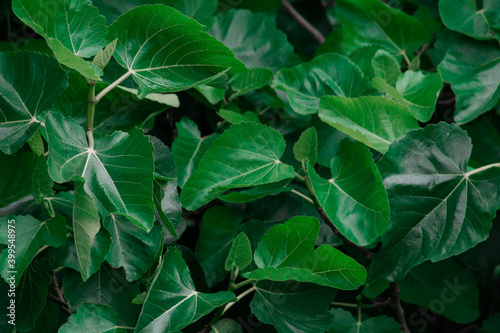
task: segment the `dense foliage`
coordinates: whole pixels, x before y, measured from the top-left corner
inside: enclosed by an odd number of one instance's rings
[[[296,1],[262,0],[13,0],[0,3],[0,24],[4,30],[0,46],[0,299],[2,332],[255,332],[478,332],[500,332],[500,225],[496,214],[500,204],[500,0],[407,0],[384,2],[377,0]]]

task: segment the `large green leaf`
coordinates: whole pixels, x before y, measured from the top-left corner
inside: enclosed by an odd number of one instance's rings
[[[67,76],[54,58],[37,53],[26,52],[6,53],[0,52],[0,68],[4,69],[0,72],[0,150],[8,154],[14,153],[33,136],[40,125],[40,121],[36,118],[40,113],[53,105],[62,91],[67,87]]]
[[[245,233],[241,232],[234,240],[232,244],[230,252],[226,260],[225,265],[225,270],[230,271],[236,268],[240,271],[244,269],[249,266],[252,261],[252,254],[251,245],[249,240]]]
[[[440,72],[426,75],[419,71],[409,70],[397,78],[395,85],[391,85],[386,81],[379,77],[375,77],[372,81],[372,86],[381,92],[389,94],[396,100],[407,107],[415,118],[422,122],[428,122],[431,118],[435,110],[437,100],[443,85],[443,80]]]
[[[367,90],[369,83],[359,68],[347,58],[341,55],[332,53],[328,53],[317,57],[311,61],[292,68],[285,68],[281,70],[276,74],[271,87],[283,90],[287,92],[290,105],[298,114],[312,114],[317,112],[319,107],[321,97],[327,95],[334,95],[344,97],[359,97]]]
[[[97,66],[93,66],[82,59],[96,55],[100,50],[108,44],[105,18],[99,14],[98,9],[93,6],[90,0],[58,0],[49,2],[26,0],[13,0],[12,5],[14,13],[27,25],[40,35],[46,39],[47,43],[60,63],[76,70],[89,79],[98,80],[102,73]]]
[[[394,84],[399,76],[401,75],[401,71],[400,66],[397,60],[388,52],[380,48],[375,54],[371,62],[373,69],[374,75],[380,77],[385,81],[390,84]]]
[[[330,305],[334,298],[336,293],[335,289],[315,285],[306,283],[301,283],[294,281],[282,282],[264,281],[260,281],[255,284],[256,290],[253,299],[250,305],[253,314],[263,323],[274,325],[279,333],[306,332],[317,333],[324,332],[331,326],[331,316],[329,312]]]
[[[318,237],[320,229],[319,221],[312,217],[299,216],[291,219],[287,222],[273,227],[263,236],[254,254],[254,259],[258,268],[252,272],[244,273],[245,277],[258,280],[265,280],[280,281],[295,280],[301,282],[309,282],[324,286],[347,290],[356,289],[365,282],[367,274],[365,269],[354,260],[329,245],[322,245],[314,251],[314,246]]]
[[[35,168],[38,159],[32,153],[26,152],[13,155],[6,155],[0,152],[0,175],[9,181],[0,182],[0,208],[8,205],[31,194],[33,190],[32,178],[26,176],[32,174]]]
[[[460,124],[466,123],[474,119],[493,108],[500,99],[500,81],[497,79],[500,74],[500,48],[487,44],[469,41],[461,41],[450,47],[439,67],[445,81],[450,83],[456,96],[456,107],[454,120]]]
[[[110,215],[103,221],[103,225],[109,232],[111,236],[111,245],[110,250],[105,259],[114,267],[123,267],[126,273],[127,281],[134,281],[141,277],[152,265],[155,259],[155,256],[163,240],[163,231],[161,226],[157,224],[152,228],[150,232],[146,232],[132,223],[122,216],[114,215]]]
[[[244,65],[234,57],[229,49],[207,34],[201,31],[202,27],[199,23],[183,15],[175,9],[162,5],[145,5],[131,10],[118,18],[109,28],[111,38],[118,40],[114,56],[118,63],[128,71],[139,85],[139,97],[142,98],[152,92],[171,92],[183,90],[212,81],[227,72],[233,73],[245,69]]]
[[[388,193],[391,211],[391,219],[389,227],[382,239],[383,243],[381,250],[373,257],[371,271],[374,277],[381,277],[391,281],[397,281],[404,277],[411,268],[429,259],[434,262],[442,260],[465,251],[487,238],[491,226],[491,222],[500,206],[500,168],[488,168],[467,172],[467,164],[472,148],[468,135],[456,125],[441,123],[412,132],[392,144],[388,152],[378,163],[379,169]]]
[[[500,28],[500,1],[496,0],[484,0],[479,3],[475,1],[461,0],[439,0],[439,10],[443,23],[450,29],[455,30],[477,39],[484,39],[495,38],[499,40]]]
[[[177,332],[202,317],[208,314],[220,306],[235,300],[233,292],[220,292],[211,294],[201,293],[196,291],[188,268],[182,257],[181,252],[175,248],[170,246],[162,259],[161,266],[158,270],[153,280],[149,289],[136,327],[134,332]]]
[[[21,216],[6,215],[0,219],[0,244],[9,245],[15,244],[15,258],[14,262],[7,260],[12,260],[9,256],[9,248],[4,248],[0,254],[0,259],[3,264],[1,274],[5,281],[9,283],[7,280],[11,274],[9,272],[15,271],[15,285],[18,285],[22,275],[35,256],[40,247],[47,245],[55,247],[61,246],[66,241],[66,229],[65,218],[59,215],[43,222],[36,219],[29,215]],[[13,238],[8,236],[14,234],[16,240],[12,241]],[[7,230],[14,230],[14,233]]]
[[[175,8],[185,15],[194,19],[202,24],[207,25],[211,25],[215,19],[214,15],[216,11],[218,4],[218,0],[176,0],[175,3]]]
[[[105,233],[100,233],[101,227],[100,218],[98,214],[97,209],[90,195],[84,190],[84,181],[77,181],[75,187],[75,195],[73,211],[73,229],[74,239],[79,268],[82,278],[85,281],[98,270],[109,250],[110,245],[109,236]]]
[[[99,215],[104,216],[110,213],[123,215],[140,227],[146,230],[150,230],[154,221],[154,209],[152,200],[154,164],[153,159],[153,147],[141,129],[134,128],[130,133],[116,132],[109,136],[95,139],[95,147],[89,147],[83,128],[73,119],[64,118],[60,113],[49,112],[46,117],[46,123],[49,147],[49,173],[54,181],[61,183],[67,182],[81,175],[85,180],[85,189],[91,196],[98,209]]]
[[[217,20],[213,26],[209,28],[209,33],[227,46],[235,55],[239,59],[249,68],[267,68],[274,72],[281,68],[297,64],[299,61],[298,57],[294,53],[292,45],[288,42],[287,37],[284,33],[276,28],[276,22],[273,18],[261,13],[253,13],[248,10],[237,9],[233,9],[217,15]]]
[[[366,96],[353,99],[331,96],[326,96],[321,99],[319,112],[319,116],[321,120],[370,147],[384,153],[388,150],[390,144],[395,140],[403,136],[411,130],[419,128],[418,123],[405,106],[393,101],[380,97],[376,97]]]
[[[226,259],[230,252],[232,243],[238,228],[243,220],[243,215],[240,209],[236,207],[224,206],[216,206],[206,211],[203,216],[200,231],[200,235],[196,244],[196,256],[205,274],[205,278],[209,287],[213,286],[224,279],[227,273],[224,269]]]
[[[276,182],[294,177],[293,167],[279,161],[285,150],[285,142],[281,134],[275,130],[263,125],[252,123],[242,123],[233,125],[220,136],[206,152],[198,167],[193,173],[186,183],[181,194],[181,201],[185,209],[194,210],[218,197],[229,189],[253,186]]]
[[[132,304],[132,300],[140,291],[138,283],[127,283],[123,269],[113,269],[105,262],[99,270],[86,281],[82,281],[80,274],[70,270],[64,274],[63,285],[64,294],[72,312],[78,311],[83,304],[88,303],[112,306],[118,315],[118,324],[124,326],[133,326],[137,321],[140,309],[138,305]]]
[[[360,143],[345,140],[341,142],[339,154],[333,157],[330,165],[332,178],[326,180],[320,177],[311,165],[307,168],[313,190],[319,203],[331,221],[339,230],[345,236],[350,240],[361,245],[367,245],[377,240],[385,231],[389,224],[389,203],[380,174],[375,165],[370,151]]]
[[[22,276],[18,287],[16,290],[16,300],[18,305],[16,313],[16,328],[18,331],[25,332],[33,328],[45,305],[49,286],[52,280],[49,274],[50,266],[46,260],[40,260],[28,266]]]
[[[192,120],[183,117],[176,125],[178,135],[171,146],[177,172],[178,181],[178,185],[182,188],[195,169],[197,168],[202,157],[218,136],[219,135],[214,134],[210,136],[202,138],[199,130],[196,124]]]
[[[342,309],[332,309],[333,319],[332,327],[326,332],[331,333],[401,333],[400,325],[396,322],[394,318],[390,318],[385,316],[379,316],[370,318],[359,322],[351,313]]]
[[[120,328],[117,323],[117,312],[111,307],[106,305],[86,303],[88,304],[83,304],[78,308],[77,313],[70,316],[67,322],[62,325],[58,332],[63,333],[85,332],[100,333],[123,333],[127,332],[124,328]]]
[[[437,263],[426,262],[413,268],[403,280],[399,283],[400,289],[400,298],[405,302],[421,306],[459,323],[468,323],[477,319],[479,315],[479,292],[476,279],[472,271],[460,265],[453,259],[450,259]]]
[[[44,198],[48,198],[53,197],[55,193],[52,189],[54,183],[50,177],[48,173],[47,160],[45,156],[40,156],[37,160],[33,173],[32,177],[33,193],[36,203],[38,204],[42,202]]]
[[[378,0],[366,0],[361,2],[354,0],[339,0],[337,3],[337,17],[342,24],[344,35],[344,47],[348,53],[360,46],[375,44],[388,50],[396,56],[411,57],[414,51],[427,42],[428,42],[429,36],[421,23],[416,19]]]

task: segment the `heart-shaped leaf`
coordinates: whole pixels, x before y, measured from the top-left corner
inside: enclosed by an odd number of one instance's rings
[[[240,271],[244,269],[249,266],[252,261],[252,254],[251,245],[249,240],[245,233],[241,232],[234,240],[232,244],[230,252],[226,260],[225,264],[225,268],[228,272],[236,268]]]
[[[322,121],[349,135],[353,138],[378,151],[385,153],[392,142],[401,137],[411,130],[419,128],[418,123],[405,106],[393,101],[378,97],[365,96],[353,99],[331,96],[326,96],[321,99],[319,112],[319,116]]]
[[[391,211],[391,219],[389,227],[382,239],[382,247],[372,260],[371,275],[393,281],[400,280],[413,267],[429,259],[436,262],[461,253],[487,238],[491,226],[491,222],[500,206],[500,167],[485,167],[467,172],[467,164],[472,148],[468,135],[456,125],[440,123],[410,133],[393,143],[389,150],[377,164],[388,193]]]
[[[195,288],[188,268],[182,257],[181,252],[175,248],[170,247],[165,254],[149,289],[136,327],[135,332],[148,332],[159,331],[167,333],[173,332],[177,332],[202,317],[208,314],[220,306],[232,301],[236,300],[233,293],[229,292],[221,292],[210,294],[197,292]]]
[[[388,52],[382,49],[377,51],[371,62],[373,69],[374,75],[381,78],[388,83],[392,85],[396,82],[397,78],[401,75],[401,71],[400,66],[397,60]]]
[[[114,56],[118,63],[128,71],[139,85],[139,99],[152,92],[171,92],[183,90],[212,81],[227,72],[234,73],[245,69],[244,65],[236,59],[229,49],[208,34],[202,31],[202,26],[192,19],[185,16],[173,8],[162,5],[145,5],[133,9],[118,18],[109,28],[111,38],[118,38]]]
[[[181,201],[185,209],[194,210],[220,196],[228,189],[246,187],[271,183],[294,177],[293,167],[282,163],[280,159],[284,152],[285,142],[281,134],[268,126],[252,123],[242,123],[233,125],[220,136],[206,152],[198,167],[193,173],[186,183],[181,194]]]
[[[67,87],[68,81],[67,76],[54,58],[37,53],[26,52],[6,53],[0,52],[0,68],[4,68],[0,74],[0,150],[8,154],[14,153],[33,136],[40,125],[40,121],[36,117],[55,103],[60,93]]]
[[[127,332],[124,328],[120,328],[117,323],[117,312],[111,307],[106,305],[86,303],[81,305],[78,309],[76,314],[71,315],[66,323],[62,325],[58,332],[63,333],[83,332],[106,333],[123,333]]]
[[[296,160],[300,162],[304,162],[309,161],[313,166],[316,162],[317,158],[317,153],[318,141],[316,129],[313,127],[304,131],[299,138],[299,140],[294,144],[293,148],[293,152]]]

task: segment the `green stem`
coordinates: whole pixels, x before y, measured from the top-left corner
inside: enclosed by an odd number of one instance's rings
[[[291,190],[290,192],[300,197],[314,205],[314,201],[305,195],[295,190]]]
[[[118,79],[100,92],[95,98],[95,103],[97,103],[108,93],[116,87],[121,83],[127,79],[133,72],[134,71],[130,70],[128,72],[123,75]]]
[[[228,304],[226,306],[222,312],[222,315],[228,311],[232,306],[245,297],[257,289],[256,286],[253,286],[238,296],[236,301]]]
[[[296,172],[295,173],[295,179],[296,179],[302,182],[305,182],[305,178]]]
[[[74,233],[74,229],[71,227],[67,225],[66,226],[66,230],[71,231],[69,232]]]
[[[500,168],[500,163],[496,163],[488,165],[478,168],[466,173],[466,177],[469,177],[471,175],[482,172],[486,170],[491,168],[498,167]]]
[[[353,308],[358,308],[358,305],[356,304],[351,303],[337,302],[332,302],[331,305],[336,306],[346,307]]]
[[[135,330],[135,327],[120,326],[116,326],[117,329],[124,329],[131,330]]]
[[[94,148],[93,129],[94,119],[95,113],[95,109],[97,101],[95,95],[95,84],[94,82],[90,80],[89,83],[88,106],[87,110],[86,127],[86,133],[88,138],[89,148],[92,149]]]
[[[246,280],[245,280],[239,283],[233,285],[233,289],[236,290],[240,288],[253,282],[255,281],[252,279],[248,279]]]

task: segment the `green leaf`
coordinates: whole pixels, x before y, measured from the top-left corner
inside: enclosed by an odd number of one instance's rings
[[[332,312],[334,316],[332,327],[326,332],[331,333],[401,333],[400,325],[396,322],[394,318],[390,318],[385,316],[378,316],[367,319],[360,322],[349,312],[342,309],[333,309]]]
[[[400,280],[413,267],[429,259],[434,263],[465,251],[488,237],[492,219],[500,205],[500,168],[485,168],[467,172],[467,164],[472,148],[470,141],[465,132],[456,125],[441,123],[412,132],[392,144],[388,152],[377,164],[388,193],[391,211],[391,219],[389,227],[382,239],[382,249],[373,257],[371,271],[374,278],[378,277],[393,281]]]
[[[287,222],[273,227],[263,236],[254,254],[254,259],[258,269],[244,274],[245,277],[258,280],[265,280],[280,281],[295,280],[301,282],[309,282],[324,286],[347,290],[356,289],[365,282],[367,274],[365,269],[354,260],[329,245],[322,245],[314,251],[314,246],[319,235],[320,225],[317,219],[312,217],[299,216],[291,219]]]
[[[243,220],[243,215],[240,209],[236,207],[226,206],[217,206],[207,210],[203,216],[200,231],[200,235],[196,244],[196,256],[205,274],[205,278],[209,287],[213,286],[224,279],[227,273],[224,269],[226,260],[231,250],[231,246],[237,230]]]
[[[317,57],[311,61],[292,68],[284,68],[277,73],[272,83],[272,87],[287,92],[290,105],[297,113],[304,115],[316,113],[319,107],[321,97],[327,95],[334,95],[344,97],[360,97],[367,89],[369,83],[359,68],[347,58],[341,55],[332,53],[328,53]]]
[[[85,281],[98,270],[109,250],[109,240],[106,242],[99,242],[100,238],[98,235],[101,228],[100,218],[98,214],[97,209],[90,195],[85,190],[84,181],[78,181],[75,185],[75,195],[73,211],[73,230],[78,261],[79,268],[83,281]]]
[[[331,96],[326,96],[321,99],[319,112],[319,116],[321,120],[361,142],[369,147],[384,153],[388,150],[390,144],[395,140],[403,136],[411,130],[419,128],[418,123],[409,112],[406,107],[396,102],[379,97],[366,96],[353,99]]]
[[[135,128],[128,133],[116,132],[112,135],[101,138],[95,138],[95,147],[90,149],[83,129],[78,125],[74,119],[66,119],[59,113],[49,112],[46,117],[46,126],[48,135],[49,151],[49,173],[54,181],[62,183],[75,179],[75,175],[85,178],[85,191],[92,194],[92,198],[101,216],[109,214],[121,214],[143,229],[150,230],[154,222],[154,209],[152,200],[154,163],[153,158],[153,147],[141,129]]]
[[[429,40],[429,35],[420,22],[416,19],[377,0],[366,0],[362,2],[354,0],[339,0],[337,3],[337,18],[341,22],[344,32],[344,46],[349,53],[357,47],[374,44],[386,49],[396,56],[402,56],[406,58]]]
[[[163,238],[163,231],[160,225],[156,224],[149,233],[136,226],[125,218],[117,215],[110,215],[103,221],[103,225],[109,232],[111,236],[111,245],[110,250],[105,259],[114,267],[123,267],[126,273],[127,281],[131,282],[140,278],[153,264],[155,257]]]
[[[256,186],[247,190],[239,191],[234,191],[220,197],[218,198],[224,202],[233,203],[245,203],[254,201],[265,197],[271,195],[276,195],[284,192],[288,192],[292,190],[292,188],[287,186],[290,180],[285,180],[280,182],[262,185]]]
[[[479,292],[476,279],[472,271],[462,266],[452,259],[450,259],[437,263],[425,262],[413,268],[403,280],[399,283],[400,291],[400,297],[404,302],[419,305],[443,316],[455,322],[464,324],[469,323],[477,319],[479,315]]]
[[[17,286],[25,270],[31,262],[40,248],[46,245],[56,247],[62,246],[66,239],[66,231],[65,218],[59,215],[55,217],[42,222],[29,215],[21,216],[6,215],[0,219],[0,230],[3,230],[0,234],[0,244],[9,245],[13,243],[8,241],[14,238],[7,236],[15,234],[15,263],[8,262],[9,248],[4,248],[0,254],[0,259],[2,263],[6,263],[2,266],[1,275],[8,284],[10,282],[6,279],[10,276],[9,272],[16,271],[15,278],[15,285]],[[7,230],[14,230],[14,233]]]
[[[28,152],[24,152],[13,155],[6,155],[0,152],[0,173],[4,179],[8,179],[9,181],[0,182],[0,208],[8,205],[31,194],[33,190],[32,177],[26,177],[26,175],[31,175],[35,169],[37,161],[37,157]]]
[[[483,117],[462,127],[467,132],[472,141],[473,147],[471,158],[469,165],[475,167],[479,167],[498,162],[500,159],[500,133],[489,118]]]
[[[183,15],[173,8],[162,5],[147,5],[132,9],[117,19],[109,28],[111,38],[118,38],[118,43],[115,50],[114,57],[121,66],[127,69],[139,86],[139,99],[153,92],[173,92],[183,90],[212,81],[227,72],[233,73],[244,70],[244,65],[232,55],[229,49],[207,34],[201,31],[202,27],[199,23]]]
[[[137,321],[140,309],[138,305],[132,304],[132,300],[140,291],[138,283],[128,283],[125,278],[125,275],[122,269],[113,269],[105,262],[99,270],[86,281],[82,282],[80,274],[71,270],[65,271],[63,282],[63,292],[73,313],[86,303],[90,303],[111,306],[116,312],[118,316],[118,324],[124,326],[133,326]]]
[[[202,24],[207,25],[211,25],[215,19],[213,16],[215,14],[218,4],[218,0],[177,0],[175,3],[175,9],[176,9],[185,15],[194,19]]]
[[[210,85],[199,85],[193,88],[197,91],[210,103],[214,105],[219,103],[224,100],[226,90],[224,89],[208,86]]]
[[[230,189],[246,187],[271,183],[294,177],[293,167],[285,164],[279,160],[284,153],[285,143],[281,134],[275,130],[263,125],[251,123],[234,124],[220,136],[207,151],[197,168],[186,183],[181,194],[181,200],[183,207],[189,210],[195,210],[218,197]]]
[[[299,61],[298,57],[294,53],[292,45],[288,42],[286,34],[277,29],[275,19],[264,14],[258,13],[253,13],[248,10],[237,9],[233,9],[223,13],[218,13],[216,23],[209,29],[209,33],[227,46],[235,55],[239,59],[249,68],[266,68],[274,72],[281,68],[297,64]]]
[[[1,52],[0,57],[0,68],[7,69],[0,72],[0,150],[8,154],[13,154],[32,137],[40,126],[40,122],[36,117],[53,105],[60,93],[67,87],[67,77],[56,60],[51,57],[37,53],[25,52],[13,52],[5,53]]]
[[[428,122],[431,118],[435,110],[437,100],[443,85],[443,80],[440,72],[426,75],[419,71],[408,70],[398,78],[395,83],[395,87],[386,82],[381,78],[377,77],[372,80],[372,86],[381,92],[389,94],[397,101],[408,107],[413,116],[418,120],[422,122]]]
[[[37,130],[33,136],[28,140],[28,144],[35,155],[39,156],[45,153],[45,150],[44,143],[39,130]]]
[[[343,235],[353,242],[362,245],[367,245],[376,241],[385,231],[389,224],[389,203],[380,174],[376,167],[370,152],[365,146],[360,143],[345,140],[341,142],[339,154],[333,157],[330,167],[332,178],[325,180],[318,175],[311,164],[308,168],[308,172],[313,190],[319,203],[331,221]]]
[[[240,271],[244,269],[249,266],[252,261],[252,251],[250,242],[248,238],[242,231],[234,240],[232,244],[230,252],[226,260],[225,265],[225,270],[230,271],[236,268]]]
[[[294,144],[293,148],[293,152],[296,160],[300,162],[308,161],[312,165],[316,164],[317,156],[318,139],[316,130],[313,126],[303,132],[300,137],[298,141]]]
[[[500,48],[481,43],[469,41],[461,41],[450,47],[439,67],[445,81],[450,83],[456,96],[456,107],[454,120],[461,125],[474,119],[493,108],[498,102],[500,98],[500,84],[498,77],[500,70]]]
[[[108,44],[107,37],[107,30],[105,19],[93,5],[90,0],[58,0],[47,3],[41,1],[21,0],[13,0],[12,8],[15,14],[27,25],[44,38],[59,62],[64,65],[77,71],[87,78],[98,81],[101,73],[98,73],[97,68],[82,59],[96,55],[100,50]]]
[[[182,188],[195,169],[197,168],[202,157],[218,136],[214,134],[208,137],[202,138],[199,130],[196,124],[190,119],[183,117],[180,122],[176,123],[176,126],[178,134],[172,145],[172,152],[173,154],[177,172],[178,186]]]
[[[397,60],[388,52],[380,48],[376,53],[374,57],[371,62],[373,67],[374,75],[381,78],[388,83],[392,85],[396,82],[397,78],[401,75],[401,71],[400,66]]]
[[[262,88],[268,84],[273,74],[271,70],[263,68],[250,68],[247,72],[243,72],[235,74],[228,82],[229,86],[233,92],[229,99],[230,101],[237,97],[245,94],[253,90],[256,90]]]
[[[117,42],[116,38],[114,41],[107,45],[104,49],[99,51],[95,57],[94,56],[93,62],[95,65],[102,69],[104,69],[108,63],[111,59],[115,50]]]
[[[22,276],[17,289],[16,288],[17,304],[19,305],[16,310],[16,328],[18,331],[25,332],[33,328],[45,305],[49,286],[51,284],[52,280],[49,274],[50,266],[46,260],[40,260],[28,266]]]
[[[120,328],[117,324],[117,313],[112,307],[105,305],[86,303],[88,304],[82,304],[78,309],[76,314],[71,315],[66,323],[62,325],[58,332],[63,333],[85,332],[100,333],[125,333],[126,329]]]
[[[33,192],[36,204],[40,204],[44,198],[51,198],[55,193],[52,189],[54,183],[50,177],[48,173],[47,160],[45,156],[40,156],[37,160],[32,176]]]
[[[255,284],[256,290],[253,299],[250,305],[253,314],[263,323],[274,325],[279,333],[299,332],[322,333],[326,331],[331,325],[331,316],[329,312],[330,305],[334,298],[336,293],[335,289],[315,285],[311,284],[292,281],[284,282],[260,281]]]
[[[211,312],[220,306],[235,300],[234,294],[230,292],[221,292],[209,294],[197,292],[194,287],[188,267],[182,258],[181,252],[175,248],[170,247],[164,255],[161,266],[154,278],[148,291],[144,305],[136,327],[135,332],[155,332],[159,331],[167,333],[172,332],[177,332],[192,323]]]
[[[497,312],[492,316],[485,320],[479,330],[478,333],[495,333],[498,329],[499,326],[500,328],[500,313]]]
[[[216,322],[214,326],[217,330],[217,332],[232,333],[244,333],[243,329],[237,321],[228,318],[224,318]],[[215,332],[213,328],[210,332],[211,333],[216,333],[216,330]]]
[[[246,112],[242,114],[233,111],[222,109],[220,109],[217,113],[218,115],[228,121],[229,123],[234,124],[238,124],[244,122],[251,122],[260,124],[260,122],[259,118],[257,114],[251,111]]]
[[[499,40],[500,27],[498,23],[500,20],[500,2],[497,0],[483,0],[479,5],[474,1],[461,0],[457,1],[447,0],[439,0],[439,11],[443,22],[448,28],[462,33],[474,38],[482,40],[483,39],[495,38]]]

